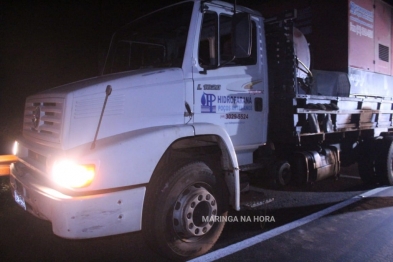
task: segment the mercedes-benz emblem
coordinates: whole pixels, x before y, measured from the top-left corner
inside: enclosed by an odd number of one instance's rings
[[[32,120],[34,128],[38,128],[39,124],[40,124],[41,110],[40,106],[36,106],[33,111],[33,116]]]

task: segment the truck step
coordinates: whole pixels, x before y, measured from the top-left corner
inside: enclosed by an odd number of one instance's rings
[[[270,198],[265,195],[264,193],[251,190],[249,191],[241,194],[240,198],[240,205],[242,210],[252,210],[272,202],[274,201],[274,198]]]
[[[243,165],[239,166],[241,172],[254,170],[263,168],[265,166],[262,164],[258,163],[255,163],[251,164]]]

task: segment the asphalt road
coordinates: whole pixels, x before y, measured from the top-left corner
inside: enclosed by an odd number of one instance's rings
[[[311,215],[262,234],[195,259],[194,262],[203,261],[251,261],[345,261],[392,261],[393,253],[393,242],[392,238],[393,228],[393,187],[385,187],[372,190]]]
[[[0,261],[166,261],[161,257],[157,255],[145,245],[140,232],[101,238],[82,240],[69,240],[60,238],[52,234],[51,223],[36,218],[23,210],[15,203],[11,195],[8,183],[8,177],[0,177]],[[349,178],[343,177],[337,180],[331,179],[300,188],[296,187],[289,187],[284,190],[275,190],[257,187],[253,189],[262,191],[270,197],[274,197],[275,201],[258,210],[250,211],[232,211],[228,214],[234,220],[227,224],[219,240],[211,252],[216,251],[254,236],[268,232],[348,199],[370,189],[363,186],[360,180],[355,177]],[[296,229],[292,236],[278,236],[270,240],[241,252],[221,259],[223,261],[237,261],[241,257],[243,261],[248,258],[285,261],[291,260],[292,252],[303,249],[297,249],[301,243],[296,242]],[[318,229],[320,220],[312,221],[314,230]],[[325,241],[340,243],[336,237]],[[318,254],[318,249],[304,261]],[[275,252],[275,250],[285,250],[286,257],[282,252]],[[257,186],[264,181],[255,180]],[[344,230],[346,226],[342,226],[338,231]],[[345,213],[357,214],[353,212],[340,211]],[[268,221],[262,221],[266,216]],[[316,242],[316,246],[323,243]],[[282,255],[275,258],[275,254]],[[389,205],[389,202],[381,205]],[[328,227],[325,223],[322,227]]]

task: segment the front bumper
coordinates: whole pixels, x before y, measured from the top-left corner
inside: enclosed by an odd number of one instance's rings
[[[136,231],[141,229],[142,219],[142,210],[146,187],[127,188],[120,190],[110,190],[96,194],[74,196],[66,195],[51,187],[50,183],[41,176],[28,169],[21,163],[12,163],[10,170],[10,181],[13,195],[17,203],[29,212],[38,217],[48,220],[52,223],[53,232],[60,237],[74,239],[99,237],[124,233]]]

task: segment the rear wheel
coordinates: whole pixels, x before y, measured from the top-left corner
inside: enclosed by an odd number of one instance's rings
[[[384,138],[379,140],[377,146],[376,163],[375,161],[376,165],[375,167],[377,176],[381,182],[382,182],[389,185],[393,185],[393,166],[392,168],[393,162],[393,137],[386,137]]]
[[[281,160],[274,163],[274,164],[271,171],[273,174],[274,179],[275,177],[275,181],[278,186],[286,186],[290,183],[292,176],[291,167],[288,161]]]
[[[387,168],[386,177],[387,175],[387,181],[388,185],[392,186],[393,184],[393,143],[390,143],[389,152],[388,150],[386,166]]]
[[[219,237],[223,229],[225,222],[223,221],[227,214],[228,203],[225,192],[226,192],[224,185],[218,176],[214,176],[210,168],[200,161],[182,166],[174,171],[163,174],[149,187],[146,197],[146,204],[144,210],[144,220],[143,229],[146,240],[151,247],[167,257],[176,260],[183,260],[204,254],[211,249]]]
[[[375,140],[373,139],[367,139],[360,144],[359,154],[357,163],[358,165],[358,172],[360,177],[365,184],[371,184],[376,182],[375,161],[376,158],[375,153]]]

